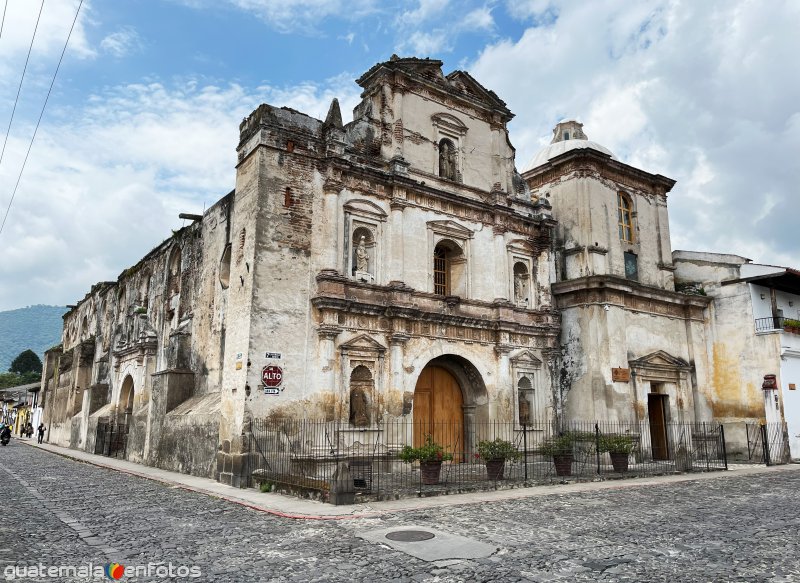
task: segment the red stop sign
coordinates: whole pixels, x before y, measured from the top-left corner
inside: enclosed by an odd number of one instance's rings
[[[262,381],[265,387],[277,387],[281,385],[283,377],[283,372],[281,367],[273,365],[269,365],[262,369]]]

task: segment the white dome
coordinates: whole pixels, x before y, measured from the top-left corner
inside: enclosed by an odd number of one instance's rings
[[[522,171],[523,173],[542,165],[551,159],[573,149],[581,149],[586,148],[593,149],[608,155],[615,159],[613,153],[607,148],[593,141],[580,139],[569,139],[552,143],[538,151]]]

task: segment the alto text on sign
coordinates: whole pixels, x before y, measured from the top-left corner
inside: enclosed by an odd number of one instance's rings
[[[277,387],[281,385],[283,378],[283,372],[281,367],[274,365],[270,365],[262,368],[262,381],[265,387]]]

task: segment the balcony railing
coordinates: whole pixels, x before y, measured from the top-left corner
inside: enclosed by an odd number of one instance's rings
[[[755,319],[755,326],[756,332],[761,332],[775,330],[783,330],[794,333],[800,334],[800,321],[793,319],[782,317],[768,317],[766,318],[759,318]]]

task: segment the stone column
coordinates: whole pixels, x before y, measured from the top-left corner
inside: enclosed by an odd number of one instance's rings
[[[494,265],[495,267],[494,298],[497,299],[513,300],[513,297],[509,298],[509,291],[508,293],[509,282],[507,260],[507,252],[504,239],[505,227],[497,224],[494,228],[494,253],[495,257]]]
[[[391,201],[391,224],[390,228],[391,238],[391,244],[389,268],[388,281],[393,282],[405,282],[404,265],[404,235],[403,231],[404,223],[403,211],[407,204],[403,199],[396,198]]]
[[[506,344],[495,345],[495,351],[498,355],[499,362],[498,367],[498,391],[503,391],[514,387],[511,379],[511,375],[509,354],[512,347]]]
[[[473,405],[464,405],[462,409],[464,417],[465,438],[465,452],[470,453],[474,451],[476,446],[475,439],[476,430],[475,425],[475,411],[476,407]]]
[[[328,232],[331,237],[329,241],[337,242],[342,240],[341,233],[343,225],[339,225],[338,214],[338,191],[332,186],[326,185],[323,197],[323,211],[324,215],[322,228]],[[326,269],[338,271],[338,244],[322,245],[320,256],[320,263],[321,269]]]
[[[411,336],[402,332],[396,332],[391,335],[390,342],[390,357],[391,385],[392,389],[398,392],[402,396],[405,391],[405,386],[404,382],[405,378],[403,367],[404,346]]]

